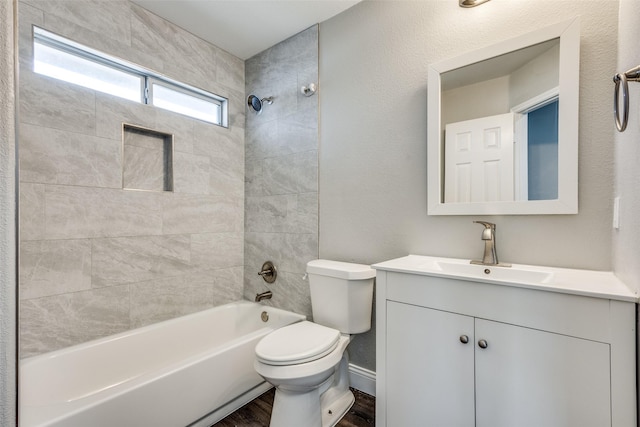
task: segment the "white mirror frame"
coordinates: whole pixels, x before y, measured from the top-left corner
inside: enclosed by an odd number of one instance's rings
[[[428,211],[428,215],[494,215],[537,214],[578,214],[578,110],[580,37],[579,18],[575,18],[509,40],[430,65],[428,73],[428,88],[427,149]],[[444,148],[441,138],[441,74],[462,67],[556,38],[560,38],[559,78],[558,165],[558,199],[522,201],[461,203],[444,203],[442,198],[443,184],[443,164]]]

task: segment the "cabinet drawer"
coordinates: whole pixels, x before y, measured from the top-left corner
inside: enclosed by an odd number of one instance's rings
[[[610,300],[492,284],[475,282],[430,276],[425,276],[391,272],[386,272],[386,299],[486,319],[588,339],[610,343],[612,325]]]

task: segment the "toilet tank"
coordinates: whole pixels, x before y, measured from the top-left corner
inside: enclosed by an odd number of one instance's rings
[[[348,263],[328,260],[314,260],[307,263],[307,270],[310,288],[313,317],[313,322],[339,330],[343,333],[354,334],[368,331],[371,327],[372,302],[373,298],[373,285],[376,272],[368,265]]]

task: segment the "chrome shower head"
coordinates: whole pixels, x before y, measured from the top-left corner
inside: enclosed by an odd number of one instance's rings
[[[249,108],[257,114],[261,114],[263,106],[265,104],[271,105],[273,102],[273,97],[268,97],[260,99],[256,96],[252,94],[248,96],[247,100],[247,104]]]

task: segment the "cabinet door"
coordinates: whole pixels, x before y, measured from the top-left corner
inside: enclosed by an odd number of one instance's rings
[[[607,344],[485,320],[476,319],[476,427],[550,427],[559,426],[602,427],[611,425],[610,388],[610,348]],[[479,340],[486,340],[487,347],[481,349],[478,345]]]
[[[453,427],[474,426],[474,355],[473,318],[441,311],[394,302],[387,300],[386,362],[387,382],[387,414],[386,425],[392,427],[422,427],[426,426]],[[459,338],[464,335],[468,337],[468,343],[464,345]]]

